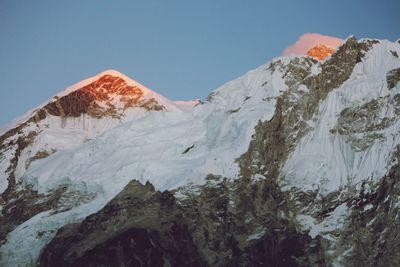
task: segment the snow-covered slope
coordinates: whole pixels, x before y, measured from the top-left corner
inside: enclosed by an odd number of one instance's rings
[[[399,109],[395,102],[400,92],[400,85],[389,89],[386,77],[389,72],[400,67],[400,61],[398,57],[393,56],[392,52],[400,53],[399,45],[388,41],[382,41],[378,44],[375,44],[372,50],[368,51],[363,60],[355,66],[351,76],[341,86],[330,93],[325,100],[320,103],[317,116],[310,123],[312,130],[300,140],[283,168],[283,174],[289,187],[294,186],[305,189],[318,188],[325,194],[350,185],[360,187],[362,182],[368,180],[377,181],[396,163],[392,161],[393,150],[400,142],[400,130]]]
[[[162,113],[153,113],[146,117],[133,120],[105,133],[92,141],[63,153],[57,153],[44,160],[35,162],[23,177],[30,181],[34,181],[35,185],[40,192],[44,192],[61,184],[70,183],[81,183],[89,190],[96,192],[102,187],[102,191],[112,196],[119,192],[126,183],[133,178],[143,182],[149,180],[159,189],[171,189],[189,182],[200,183],[209,172],[234,178],[238,172],[238,167],[234,160],[246,151],[250,137],[258,120],[270,120],[275,110],[275,97],[280,94],[278,89],[267,85],[262,87],[262,83],[273,78],[267,75],[266,67],[262,66],[258,69],[237,80],[226,85],[217,90],[212,101],[196,107],[188,112],[174,111]],[[265,98],[270,100],[258,101]]]
[[[220,175],[231,180],[239,179],[243,176],[256,180],[268,179],[277,180],[285,192],[308,192],[316,189],[322,197],[346,187],[360,189],[362,182],[371,180],[377,182],[397,163],[393,156],[399,143],[400,85],[389,86],[388,72],[400,68],[400,44],[387,41],[367,40],[357,41],[351,36],[337,52],[320,62],[306,56],[278,58],[222,86],[210,94],[207,101],[175,102],[166,99],[119,73],[107,71],[67,89],[48,104],[43,105],[20,122],[24,126],[3,137],[0,189],[3,194],[3,219],[12,214],[13,198],[29,199],[23,208],[36,207],[39,200],[47,204],[21,221],[14,222],[15,230],[9,228],[6,243],[0,247],[0,262],[4,265],[32,266],[38,258],[42,248],[52,239],[58,229],[66,224],[77,222],[100,209],[114,197],[134,178],[143,183],[149,180],[157,190],[176,190],[181,187],[204,184],[207,174]],[[315,211],[307,206],[292,216],[313,239],[324,231],[333,231],[340,228],[348,210],[346,205],[341,202],[323,222],[315,222]],[[59,100],[83,89],[96,93],[95,104],[82,108],[68,109],[69,100]],[[121,94],[124,87],[135,94]],[[111,80],[103,77],[120,77]],[[101,80],[100,90],[96,85]],[[332,240],[336,237],[324,235]]]
[[[74,148],[110,129],[122,123],[148,116],[153,111],[168,111],[181,112],[197,104],[192,101],[182,101],[182,105],[187,106],[184,110],[178,105],[126,76],[114,70],[108,70],[74,85],[66,89],[55,96],[49,101],[37,107],[19,119],[4,132],[1,140],[4,147],[8,141],[7,149],[0,154],[4,157],[0,166],[0,192],[4,192],[8,185],[7,179],[11,171],[8,163],[19,153],[15,169],[15,183],[18,183],[31,161],[47,156],[55,152]],[[27,144],[17,145],[18,138]],[[8,144],[15,144],[13,148]]]
[[[192,109],[171,109],[167,112],[155,112],[133,118],[110,131],[105,132],[92,140],[56,152],[45,159],[34,161],[20,177],[24,184],[33,185],[33,189],[45,193],[60,186],[68,186],[82,194],[95,196],[91,202],[85,205],[86,209],[80,206],[63,213],[50,216],[46,220],[41,213],[13,231],[17,233],[15,242],[29,246],[37,242],[35,236],[38,231],[49,233],[49,237],[41,239],[46,243],[56,229],[62,225],[83,217],[100,208],[119,192],[130,180],[135,179],[142,181],[150,180],[159,189],[172,189],[189,183],[200,184],[208,173],[212,173],[234,178],[238,176],[238,167],[234,160],[245,152],[256,124],[260,120],[269,120],[273,116],[275,108],[275,97],[282,93],[281,73],[271,74],[267,69],[268,65],[264,65],[219,88],[211,94],[209,101]],[[27,258],[37,258],[39,250],[26,250]],[[9,255],[10,251],[15,251],[15,247],[11,247],[3,246],[11,260],[18,255]],[[67,134],[63,142],[70,143],[74,137]],[[13,246],[13,233],[11,233],[9,246]],[[23,240],[19,239],[20,233],[19,228],[24,232]],[[49,140],[47,135],[43,140]]]

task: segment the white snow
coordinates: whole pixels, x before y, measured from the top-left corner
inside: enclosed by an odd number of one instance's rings
[[[342,227],[347,217],[348,213],[348,206],[344,203],[337,207],[334,211],[321,222],[317,222],[312,216],[303,214],[297,215],[296,219],[300,224],[303,228],[301,229],[309,231],[309,234],[313,239],[319,235],[321,235],[328,239],[335,239],[335,237],[329,233]]]
[[[283,183],[287,189],[293,187],[308,189],[320,189],[321,194],[326,194],[349,184],[359,186],[362,181],[369,179],[375,180],[381,178],[388,170],[392,166],[391,157],[396,145],[400,143],[400,120],[386,129],[379,132],[384,135],[383,140],[375,140],[371,146],[363,151],[359,151],[354,149],[346,136],[330,133],[330,129],[335,128],[340,112],[346,108],[358,106],[380,97],[392,97],[400,92],[400,85],[389,91],[386,84],[386,75],[390,70],[400,67],[400,59],[388,56],[389,50],[400,51],[400,45],[386,41],[382,41],[370,50],[363,61],[357,64],[351,76],[342,86],[332,91],[320,105],[316,119],[310,122],[313,130],[301,139],[287,161],[283,169]],[[392,108],[383,107],[381,117],[397,118]]]
[[[53,238],[59,228],[68,223],[79,222],[90,213],[93,213],[102,208],[104,203],[100,196],[96,200],[68,211],[52,215],[50,211],[43,212],[33,217],[19,226],[7,236],[7,243],[0,248],[0,266],[35,266],[37,260],[40,255],[41,249],[43,247]]]
[[[192,110],[195,106],[200,104],[201,102],[201,100],[197,99],[193,100],[185,101],[174,101],[173,103],[182,110],[187,111],[188,111]]]
[[[118,108],[119,96],[114,96],[113,103],[124,115],[120,118],[106,117],[99,119],[83,114],[79,117],[62,118],[49,115],[36,126],[33,122],[22,130],[26,134],[32,131],[40,132],[33,145],[22,152],[20,158],[16,173],[17,180],[25,174],[25,162],[39,151],[61,151],[75,148],[87,141],[120,124],[144,118],[152,113],[143,108],[129,108],[125,110],[122,106]],[[61,97],[81,88],[95,81],[105,75],[110,75],[120,77],[129,85],[139,87],[144,93],[143,100],[154,98],[157,102],[165,107],[169,111],[180,113],[191,111],[198,101],[171,101],[149,89],[119,72],[113,70],[109,70],[101,73],[67,88],[56,96]],[[0,162],[0,193],[4,192],[7,188],[8,184],[7,178],[9,175],[7,171],[9,165],[9,161],[13,155],[12,151],[6,151]],[[16,127],[33,116],[35,111],[43,107],[50,102],[55,101],[55,97],[51,100],[38,106],[27,113],[5,129],[6,131]],[[11,137],[16,140],[19,135]]]
[[[0,264],[13,264],[17,262],[23,266],[29,266],[38,256],[41,248],[49,241],[52,235],[51,231],[71,222],[78,220],[100,209],[112,198],[133,178],[143,182],[149,180],[159,190],[172,189],[190,183],[195,185],[203,183],[206,175],[210,173],[232,178],[237,177],[239,169],[234,160],[247,150],[254,128],[258,121],[271,119],[275,110],[275,98],[282,93],[281,76],[278,71],[273,74],[266,70],[266,64],[225,85],[216,90],[213,100],[204,104],[175,102],[170,101],[166,112],[145,112],[130,116],[121,122],[113,119],[96,121],[85,116],[60,123],[56,118],[50,118],[51,127],[43,132],[38,139],[39,147],[57,147],[57,152],[46,158],[32,162],[28,170],[19,169],[18,176],[26,184],[31,184],[42,193],[60,185],[70,185],[82,191],[96,194],[97,198],[91,202],[60,214],[52,215],[47,212],[42,213],[29,220],[9,234],[7,243],[0,248],[0,255],[6,255],[0,260]],[[89,80],[72,87],[67,92],[78,88],[91,81]],[[42,238],[36,238],[38,231],[49,233]],[[188,153],[181,153],[193,145]],[[23,242],[24,236],[30,237]]]
[[[374,206],[371,204],[369,204],[365,206],[363,210],[366,211],[367,211],[373,208]]]
[[[246,240],[248,243],[248,241],[260,239],[265,233],[266,231],[267,230],[263,228],[261,229],[257,229],[257,231],[249,236]]]
[[[89,189],[93,187],[96,192],[99,185],[104,188],[104,192],[113,197],[129,180],[136,179],[143,182],[150,180],[157,189],[171,189],[185,184],[190,181],[195,184],[201,182],[204,177],[210,173],[222,175],[228,177],[235,177],[238,172],[238,166],[233,161],[246,151],[251,135],[258,120],[267,120],[271,118],[275,109],[275,99],[265,102],[258,100],[267,97],[273,97],[280,93],[272,88],[261,88],[256,75],[248,75],[252,78],[245,76],[220,88],[213,102],[197,106],[191,111],[183,112],[179,110],[167,112],[153,112],[144,117],[125,123],[82,145],[53,155],[46,159],[34,162],[24,176],[31,181],[37,179],[37,188],[40,192],[44,192],[61,184],[70,183],[84,183]],[[255,73],[265,78],[267,72],[262,68]],[[195,145],[188,153],[182,154],[190,145]],[[238,112],[230,113],[237,107],[242,107]]]

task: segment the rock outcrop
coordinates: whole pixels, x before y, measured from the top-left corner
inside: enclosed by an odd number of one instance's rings
[[[389,90],[390,89],[394,88],[396,85],[400,80],[400,68],[399,68],[391,70],[388,74],[387,73],[386,79]]]
[[[117,111],[115,100],[118,100],[118,104],[123,105],[123,109],[134,107],[142,107],[151,110],[159,111],[166,109],[153,98],[149,99],[144,99],[144,95],[142,90],[139,87],[128,85],[122,78],[106,74],[95,81],[62,97],[57,97],[51,102],[44,106],[42,111],[37,112],[44,112],[53,116],[68,117],[78,117],[82,114],[87,114],[93,117],[98,118],[109,116],[117,117],[123,115]]]
[[[97,213],[88,217],[81,223],[63,227],[42,253],[38,266],[184,266],[306,266],[322,264],[324,260],[319,256],[318,241],[312,239],[306,234],[298,232],[294,224],[288,218],[289,208],[284,204],[284,196],[273,182],[266,180],[256,182],[244,179],[233,182],[229,182],[221,177],[209,175],[205,185],[196,188],[199,194],[193,194],[193,188],[180,188],[185,198],[176,200],[171,192],[156,192],[151,184],[142,185],[136,181],[130,182],[125,189]]]
[[[308,55],[318,60],[323,60],[332,54],[335,50],[334,48],[331,48],[327,46],[321,44],[314,47],[307,51],[307,55]]]
[[[99,212],[86,218],[81,224],[69,225],[59,230],[56,236],[44,251],[37,266],[144,266],[206,266],[206,261],[201,255],[189,231],[189,225],[174,197],[170,192],[156,192],[151,184],[142,185],[136,181],[131,181],[124,190],[120,193]]]

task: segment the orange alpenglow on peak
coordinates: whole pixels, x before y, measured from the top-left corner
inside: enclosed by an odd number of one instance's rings
[[[105,117],[120,118],[124,116],[124,110],[131,108],[143,108],[149,111],[162,111],[167,109],[163,105],[158,102],[154,95],[145,96],[145,92],[150,91],[138,83],[114,71],[106,71],[96,76],[75,85],[71,89],[67,89],[64,93],[56,96],[47,104],[40,109],[35,117],[35,121],[39,121],[46,118],[47,114],[54,116],[67,117],[79,117],[83,114],[87,114],[91,117],[99,119]]]
[[[143,96],[142,90],[137,86],[132,86],[128,85],[126,81],[122,77],[114,76],[109,74],[105,74],[95,81],[83,87],[81,90],[86,90],[90,91],[94,94],[96,94],[98,98],[103,99],[108,99],[108,94],[129,95],[134,95]]]
[[[319,44],[307,51],[307,55],[312,57],[318,60],[322,60],[331,55],[336,49],[334,48],[332,48],[322,44]]]

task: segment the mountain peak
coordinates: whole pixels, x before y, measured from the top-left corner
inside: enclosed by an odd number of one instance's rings
[[[315,46],[307,51],[307,55],[312,57],[318,60],[323,60],[327,57],[331,55],[336,49],[334,48],[332,48],[322,44],[319,44]]]
[[[124,111],[129,108],[143,108],[149,111],[159,111],[166,110],[170,101],[162,96],[156,93],[125,75],[115,70],[106,70],[92,77],[77,83],[67,88],[55,96],[46,104],[36,110],[35,121],[39,121],[45,118],[47,114],[60,117],[80,117],[83,113],[95,118],[110,117],[119,118],[124,116]]]
[[[140,88],[147,93],[151,93],[152,91],[143,85],[127,76],[119,71],[110,69],[99,73],[96,75],[81,81],[67,88],[58,94],[57,93],[57,97],[61,97],[75,91],[85,88],[91,87],[91,89],[101,89],[101,86],[104,85],[105,89],[113,91],[111,87],[115,87],[117,85],[111,83],[115,82],[119,84],[125,83],[127,85]]]
[[[110,99],[118,95],[129,96],[136,96],[140,97],[144,94],[139,85],[135,83],[135,84],[130,83],[130,86],[127,81],[119,75],[106,73],[107,74],[101,74],[99,78],[96,80],[78,90],[86,90],[90,92],[95,96],[97,100],[105,100]]]

